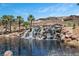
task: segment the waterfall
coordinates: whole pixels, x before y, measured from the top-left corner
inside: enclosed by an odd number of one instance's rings
[[[61,26],[59,25],[54,25],[49,27],[48,25],[45,29],[45,27],[33,27],[31,32],[30,33],[29,29],[25,31],[24,35],[20,38],[22,38],[30,40],[31,39],[42,40],[46,39],[44,40],[52,40],[50,39],[55,40],[59,40],[55,38],[57,37],[57,31],[60,31],[61,30]]]
[[[57,56],[62,55],[60,56],[65,55],[79,55],[79,51],[78,53],[79,50],[74,49],[70,48],[66,48],[61,41],[61,35],[60,37],[61,33],[61,26],[59,25],[54,25],[52,26],[48,27],[50,26],[42,27],[32,27],[32,31],[29,31],[29,29],[25,31],[23,35],[15,39],[11,39],[11,41],[9,37],[8,39],[6,38],[2,39],[2,41],[0,43],[0,53],[2,56],[2,52],[3,53],[7,50],[11,50],[13,53],[13,55],[26,56],[42,56],[46,55],[44,56],[49,55],[59,55]]]

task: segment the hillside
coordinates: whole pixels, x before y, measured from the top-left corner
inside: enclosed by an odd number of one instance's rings
[[[36,19],[39,20],[61,20],[59,19],[63,20],[62,19],[65,21],[69,21],[76,20],[74,21],[79,20],[79,16],[75,15],[69,15],[71,16],[66,16],[56,17],[52,17],[42,18]]]

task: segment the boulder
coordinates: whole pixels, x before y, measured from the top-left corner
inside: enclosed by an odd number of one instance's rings
[[[13,52],[9,50],[7,51],[5,51],[4,56],[12,56],[13,54]]]
[[[64,41],[66,43],[71,41],[71,38],[65,38]]]
[[[76,35],[72,35],[70,38],[73,40],[77,40],[77,36]]]
[[[79,48],[79,41],[75,40],[71,40],[69,41],[65,41],[65,45],[68,46],[75,48]]]

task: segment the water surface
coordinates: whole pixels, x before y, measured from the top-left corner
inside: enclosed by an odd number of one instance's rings
[[[66,47],[62,44],[64,43],[58,44],[56,40],[27,40],[18,38],[14,39],[9,39],[11,38],[8,39],[4,38],[6,39],[1,39],[0,44],[0,55],[2,56],[3,55],[5,51],[10,50],[12,51],[14,56],[46,56],[50,55],[59,56],[64,56],[62,55],[69,56],[74,56],[72,55],[76,56],[75,55],[78,56],[79,56],[79,50],[75,48]]]

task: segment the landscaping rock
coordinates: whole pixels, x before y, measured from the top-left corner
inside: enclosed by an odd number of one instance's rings
[[[12,56],[13,54],[13,52],[9,50],[5,52],[4,55],[5,56]]]

